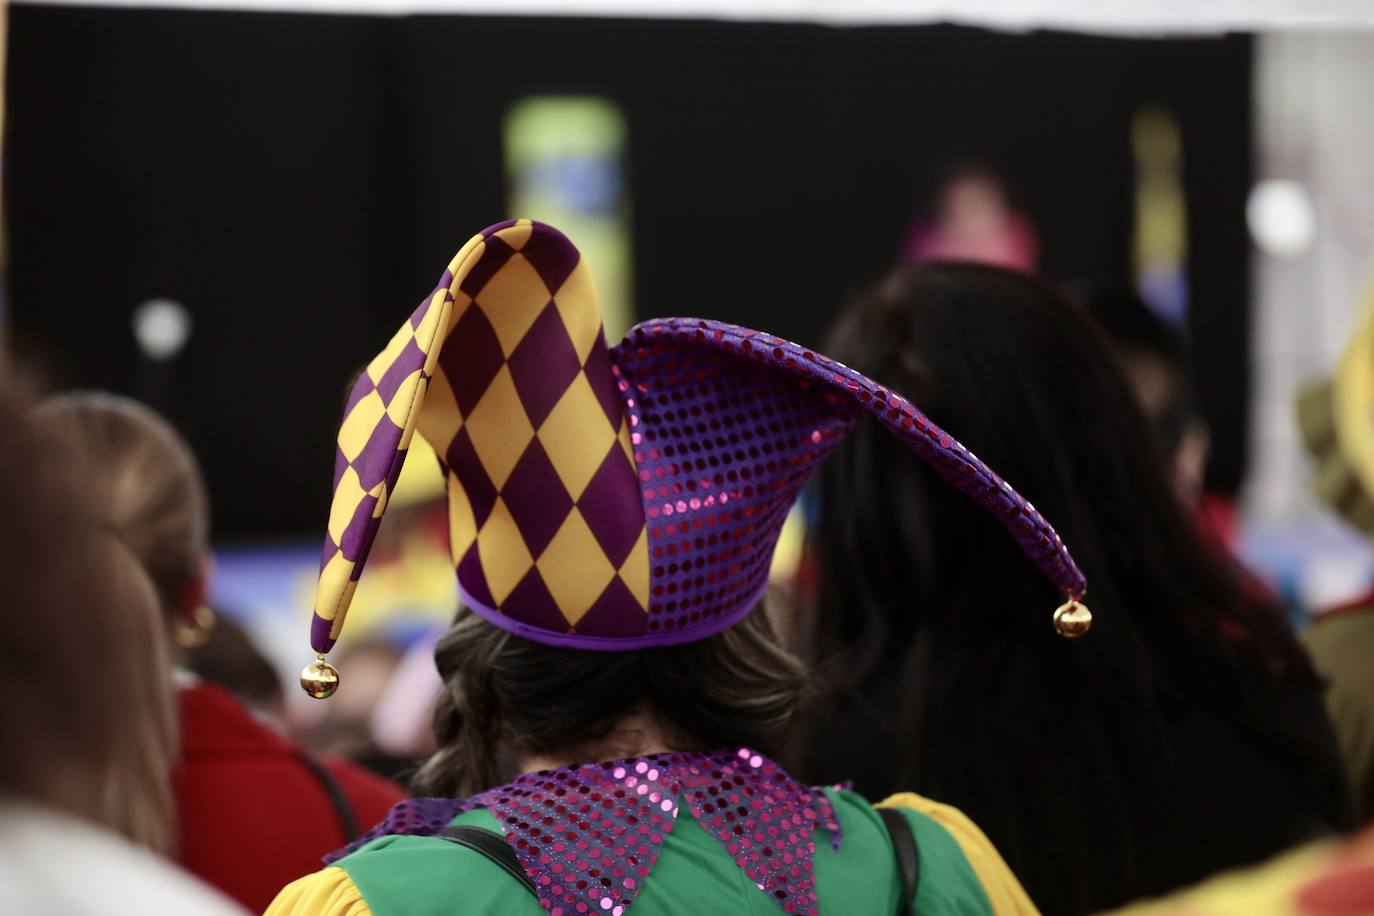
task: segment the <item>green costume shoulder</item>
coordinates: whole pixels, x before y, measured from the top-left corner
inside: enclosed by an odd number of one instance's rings
[[[545,912],[518,882],[479,854],[439,838],[420,836],[386,836],[373,841],[330,867],[290,885],[268,911],[268,916],[450,916],[457,913],[536,915]],[[784,910],[753,883],[719,843],[684,808],[631,907],[636,914],[724,912],[776,916]],[[814,865],[821,910],[836,913],[896,913],[900,887],[891,844],[880,818],[870,804],[854,792],[827,790],[841,825],[840,849],[833,848],[829,831],[816,830]],[[933,818],[904,806],[901,810],[913,829],[921,855],[921,880],[915,900],[917,912],[977,916],[996,913],[983,886],[956,838]],[[455,817],[453,823],[498,830],[496,819],[482,808]],[[552,908],[554,916],[580,916],[573,907]]]

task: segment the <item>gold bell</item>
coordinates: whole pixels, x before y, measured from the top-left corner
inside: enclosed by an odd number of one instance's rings
[[[1091,611],[1084,605],[1074,598],[1070,598],[1066,603],[1062,605],[1054,612],[1053,621],[1056,630],[1060,636],[1071,639],[1081,637],[1089,631],[1092,625],[1093,617]]]
[[[301,686],[307,694],[316,699],[325,699],[333,695],[338,688],[340,679],[337,669],[326,661],[323,654],[318,654],[316,661],[306,666],[302,671],[300,677]]]

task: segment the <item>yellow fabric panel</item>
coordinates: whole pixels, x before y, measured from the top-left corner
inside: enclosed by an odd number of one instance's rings
[[[330,867],[298,879],[283,889],[265,912],[263,916],[373,916],[373,912],[352,880],[342,868]]]
[[[338,435],[338,445],[348,462],[356,460],[371,437],[385,411],[385,406],[379,393],[373,390],[358,401],[343,422]]]
[[[313,611],[323,620],[335,620],[340,607],[347,604],[356,586],[356,580],[351,579],[355,563],[344,558],[342,553],[336,553],[325,566],[320,575],[320,583],[317,593],[317,603]]]
[[[508,507],[499,496],[477,536],[478,553],[491,595],[499,607],[529,571],[534,561]]]
[[[874,807],[906,808],[917,812],[936,822],[953,837],[980,881],[996,916],[1039,916],[1038,910],[998,852],[982,831],[965,815],[957,809],[909,792],[894,794]]]
[[[522,340],[540,313],[553,297],[537,271],[523,255],[514,254],[501,266],[476,295],[476,301],[486,315],[501,345],[504,355],[509,357]]]
[[[492,483],[498,490],[503,487],[535,434],[518,394],[509,365],[503,365],[477,403],[467,421],[467,430],[477,455]]]
[[[580,363],[584,364],[596,343],[603,335],[601,315],[595,287],[590,270],[583,258],[557,292],[555,303],[572,342]]]
[[[617,436],[616,428],[612,426],[598,400],[584,371],[579,371],[542,423],[537,435],[553,467],[574,501],[580,498],[600,467]]]
[[[650,600],[650,566],[646,527],[640,531],[637,541],[619,570],[619,575],[642,609],[647,612]]]
[[[568,622],[574,625],[586,614],[616,574],[599,543],[579,510],[575,506],[536,562],[544,583]]]

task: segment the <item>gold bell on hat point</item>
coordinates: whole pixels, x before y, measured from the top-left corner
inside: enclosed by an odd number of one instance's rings
[[[340,679],[337,669],[331,664],[326,661],[323,654],[318,654],[316,660],[303,669],[300,676],[300,683],[305,692],[312,697],[318,699],[325,699],[333,695],[338,688]]]
[[[1053,622],[1056,630],[1060,636],[1070,639],[1081,637],[1089,631],[1092,625],[1093,617],[1091,611],[1076,598],[1071,598],[1057,609],[1053,616]]]

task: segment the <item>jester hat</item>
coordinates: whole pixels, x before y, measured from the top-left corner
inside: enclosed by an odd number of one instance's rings
[[[1055,614],[1055,625],[1067,637],[1085,632],[1092,618],[1080,603],[1085,580],[1053,527],[989,467],[897,393],[816,352],[770,335],[717,321],[691,318],[656,319],[639,324],[615,348],[607,348],[590,270],[570,241],[550,225],[521,220],[499,223],[474,236],[457,254],[435,288],[355,382],[338,437],[332,504],[310,637],[319,659],[301,675],[307,693],[327,697],[337,685],[337,673],[322,657],[334,644],[415,432],[435,448],[446,480],[451,553],[462,603],[494,625],[539,643],[589,650],[624,650],[699,640],[732,626],[760,602],[783,521],[805,481],[864,413],[873,415],[954,486],[998,517],[1029,558],[1069,599]]]

